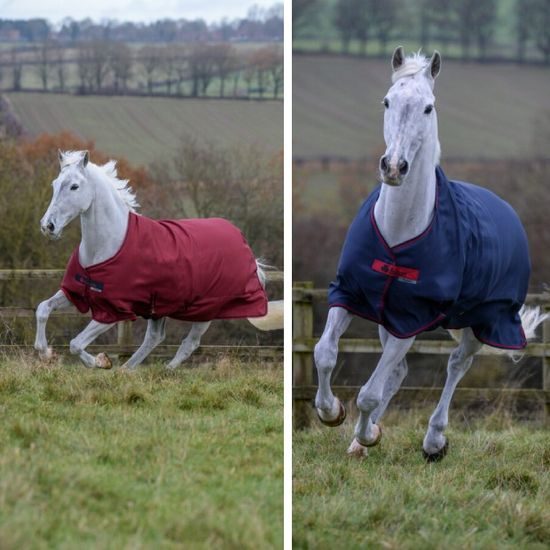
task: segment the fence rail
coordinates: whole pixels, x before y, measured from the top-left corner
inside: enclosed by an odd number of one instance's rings
[[[313,305],[315,301],[326,301],[327,293],[326,289],[315,289],[312,282],[295,282],[292,295],[293,307],[293,399],[294,425],[298,428],[309,427],[311,400],[315,398],[316,388],[313,383],[313,350],[318,339],[313,332],[314,322]],[[549,419],[550,407],[550,320],[544,323],[542,342],[529,344],[525,354],[542,358],[542,387],[533,389],[509,388],[458,388],[455,395],[456,402],[478,402],[483,403],[500,399],[506,402],[513,401],[520,405],[529,404],[541,404]],[[370,338],[342,338],[339,342],[339,352],[354,353],[379,353],[383,350],[378,339]],[[457,344],[450,340],[432,340],[416,339],[409,353],[417,353],[437,355],[448,355]],[[434,388],[402,387],[394,400],[398,402],[421,402],[430,398],[434,403],[443,388]],[[550,293],[529,294],[526,301],[530,305],[538,305],[550,312]],[[351,399],[359,392],[360,386],[336,386],[333,391],[344,399]],[[489,354],[489,350],[482,350],[480,354]]]
[[[222,355],[232,355],[241,358],[251,358],[278,361],[282,360],[283,352],[283,346],[231,345],[201,345],[194,355],[201,358],[210,358]],[[136,348],[133,342],[133,323],[129,321],[118,322],[117,344],[91,345],[87,348],[92,354],[101,351],[120,356],[130,356]],[[61,281],[65,271],[60,269],[0,269],[0,281],[19,280],[56,280]],[[35,316],[36,309],[32,307],[0,307],[0,319],[31,318]],[[150,356],[153,357],[169,357],[174,356],[179,346],[175,345],[159,345]],[[33,348],[29,345],[10,345],[0,344],[0,353],[30,352]],[[267,281],[271,283],[284,281],[284,271],[266,271]],[[51,317],[82,317],[83,315],[75,310],[65,312],[53,312]],[[67,354],[69,350],[69,345],[56,346],[56,353]]]

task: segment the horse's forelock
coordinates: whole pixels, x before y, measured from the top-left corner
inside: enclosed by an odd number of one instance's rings
[[[393,72],[392,77],[392,83],[394,83],[398,80],[404,77],[413,76],[426,68],[429,64],[429,60],[424,55],[418,52],[406,58],[403,63],[399,69]]]

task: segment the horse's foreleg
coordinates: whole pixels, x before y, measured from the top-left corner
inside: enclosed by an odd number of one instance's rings
[[[373,422],[376,423],[382,418],[392,398],[396,394],[408,372],[408,367],[406,358],[402,358],[404,359],[396,364],[396,365],[390,373],[385,384],[381,401],[377,408],[374,410],[371,416]],[[389,334],[386,329],[379,324],[379,335],[382,346],[382,350],[386,344]]]
[[[184,361],[199,347],[201,338],[211,324],[210,322],[198,322],[192,324],[191,328],[188,334],[181,344],[173,359],[167,364],[167,368],[171,369],[175,369]]]
[[[86,352],[84,349],[100,335],[116,324],[114,323],[105,324],[92,320],[80,334],[70,341],[70,350],[71,354],[78,355],[85,366],[89,368],[111,368],[112,365],[110,360],[106,354],[101,353],[96,357]]]
[[[123,368],[134,369],[146,358],[155,347],[164,341],[165,337],[165,330],[166,318],[161,318],[156,320],[149,319],[145,336],[141,345],[123,366]]]
[[[462,331],[462,337],[459,346],[453,350],[449,358],[447,369],[447,377],[440,400],[430,419],[428,429],[423,444],[424,455],[427,460],[432,461],[440,460],[446,454],[448,443],[443,433],[448,424],[448,413],[451,400],[457,385],[472,365],[473,357],[481,348],[483,344],[478,341],[469,327]]]
[[[329,311],[324,331],[314,350],[314,359],[318,374],[318,389],[315,400],[315,404],[319,418],[324,424],[335,427],[344,421],[346,413],[342,403],[333,395],[330,384],[331,375],[336,363],[338,351],[338,341],[350,324],[352,316],[346,309],[339,307],[331,307]]]
[[[374,371],[367,383],[361,388],[357,400],[357,404],[360,414],[355,429],[355,438],[347,452],[352,455],[361,456],[366,455],[367,447],[377,444],[381,436],[380,427],[373,422],[372,416],[375,411],[382,403],[387,382],[395,368],[403,359],[416,338],[399,339],[388,334],[382,355]]]
[[[40,359],[50,359],[53,354],[52,349],[48,347],[46,335],[46,325],[50,314],[56,310],[66,308],[72,305],[71,303],[65,295],[63,291],[59,290],[53,296],[39,304],[36,311],[36,321],[37,325],[34,347],[39,353]]]

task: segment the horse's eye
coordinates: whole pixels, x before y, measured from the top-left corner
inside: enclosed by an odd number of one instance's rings
[[[386,98],[384,98],[383,103],[385,107],[385,108],[389,108],[389,100]]]
[[[71,191],[77,190],[80,187],[76,184],[72,184],[70,188]]]
[[[427,114],[431,113],[433,109],[433,105],[430,105],[426,106],[426,107],[424,111],[425,114]]]

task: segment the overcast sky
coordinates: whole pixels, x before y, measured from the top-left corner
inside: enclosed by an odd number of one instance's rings
[[[229,19],[242,18],[247,14],[249,8],[255,4],[265,8],[277,3],[283,0],[83,0],[70,2],[66,0],[0,0],[0,19],[27,19],[35,17],[45,18],[54,23],[58,23],[67,16],[79,20],[89,17],[97,22],[103,19],[113,19],[131,21],[151,21],[165,18],[180,19],[193,19],[202,18],[209,22],[218,21],[225,17]]]

